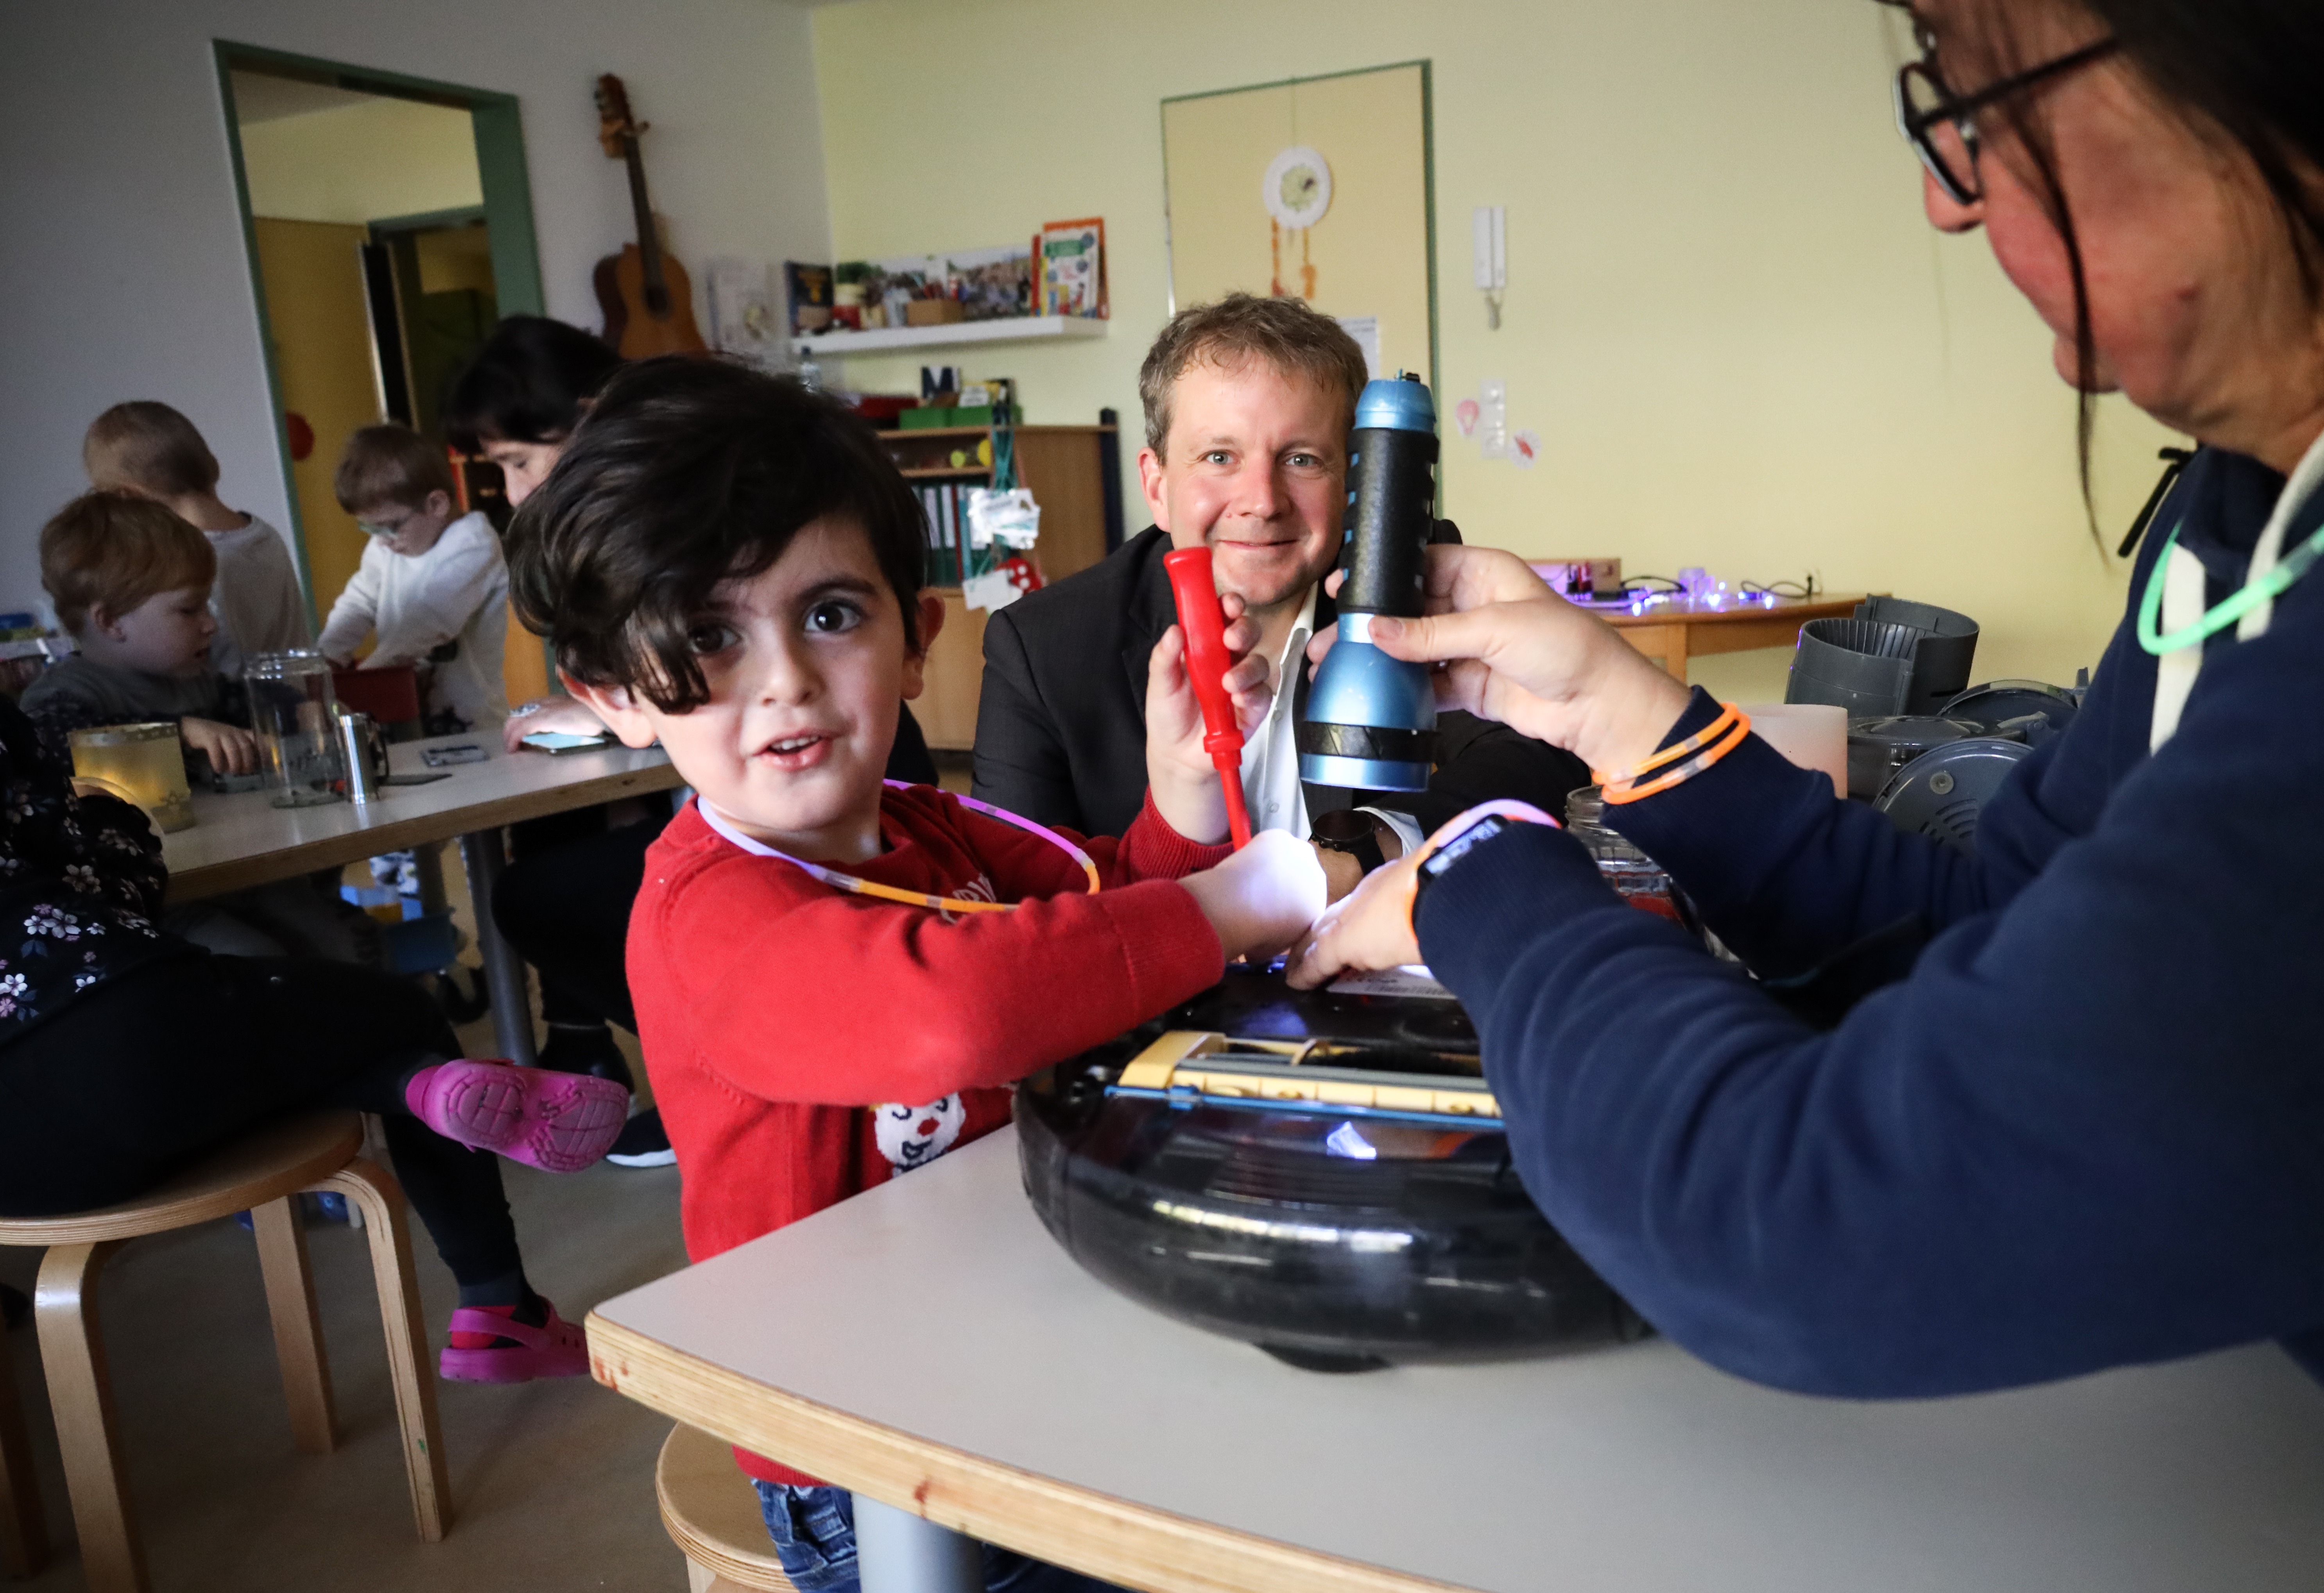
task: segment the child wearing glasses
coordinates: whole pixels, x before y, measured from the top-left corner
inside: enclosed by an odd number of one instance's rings
[[[705,361],[644,361],[613,376],[549,480],[520,509],[510,539],[519,617],[549,635],[566,683],[630,746],[659,742],[696,794],[651,846],[629,932],[628,969],[647,1064],[684,1179],[683,1221],[689,1253],[699,1261],[908,1172],[1006,1122],[1012,1081],[1119,1036],[1213,984],[1227,957],[1280,949],[1323,905],[1323,876],[1312,848],[1275,832],[1232,853],[1176,628],[1137,666],[1145,680],[1148,803],[1122,838],[1059,836],[932,787],[883,781],[902,700],[918,695],[945,606],[924,588],[925,525],[910,489],[862,422],[797,383]],[[742,1454],[785,1571],[802,1593],[844,1593],[856,1585],[847,1496],[771,1458]],[[1240,657],[1227,677],[1247,723],[1267,707],[1267,668],[1248,622],[1227,633]],[[1088,1588],[1085,1579],[988,1551],[985,1585],[1026,1593]]]
[[[412,665],[420,669],[425,727],[429,734],[451,734],[498,724],[509,716],[503,676],[506,632],[508,579],[497,533],[483,512],[457,513],[456,485],[444,450],[406,428],[382,424],[359,429],[350,439],[335,474],[335,495],[369,538],[358,569],[335,603],[317,645],[336,666],[347,668],[366,634],[377,639],[360,668]]]

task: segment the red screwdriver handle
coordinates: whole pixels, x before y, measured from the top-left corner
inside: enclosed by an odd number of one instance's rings
[[[1185,643],[1187,674],[1204,723],[1204,748],[1220,774],[1233,841],[1238,848],[1249,841],[1251,831],[1240,780],[1240,756],[1245,743],[1232,700],[1223,682],[1230,663],[1223,638],[1225,620],[1213,581],[1211,549],[1204,547],[1174,550],[1164,560]]]

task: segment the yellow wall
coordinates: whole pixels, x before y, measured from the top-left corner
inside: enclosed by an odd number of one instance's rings
[[[253,215],[261,216],[351,224],[482,206],[471,117],[466,111],[397,99],[380,99],[246,124],[240,129]]]
[[[1508,382],[1511,427],[1538,430],[1546,451],[1529,473],[1447,438],[1446,501],[1470,538],[1527,554],[1618,554],[1633,573],[1702,565],[1727,580],[1793,578],[1812,568],[1831,590],[1886,590],[1967,611],[1986,627],[1976,673],[2064,679],[2097,656],[2122,606],[2123,573],[2093,551],[2075,484],[2072,398],[2050,371],[2048,336],[2000,275],[1981,239],[1940,239],[1920,217],[1917,167],[1895,134],[1886,96],[1897,58],[1886,10],[1866,0],[1181,0],[1157,6],[1120,0],[858,0],[814,14],[835,248],[839,258],[875,257],[1025,238],[1044,220],[1104,215],[1114,323],[1104,342],[943,355],[978,374],[1018,376],[1029,420],[1085,421],[1112,405],[1134,434],[1136,367],[1168,306],[1159,104],[1164,97],[1425,58],[1433,61],[1443,407],[1495,377]],[[2109,545],[2145,496],[2163,433],[2111,400],[2102,410],[2096,497]],[[1502,330],[1490,333],[1471,279],[1470,211],[1507,206],[1509,287]],[[1780,694],[1784,656],[1769,652],[1703,661],[1694,678],[1747,697]],[[844,378],[874,390],[912,389],[918,359],[851,361]]]

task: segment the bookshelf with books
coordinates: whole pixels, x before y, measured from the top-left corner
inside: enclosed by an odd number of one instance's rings
[[[925,695],[913,707],[931,748],[964,751],[973,746],[981,683],[985,610],[969,608],[960,583],[968,548],[966,493],[991,484],[992,435],[990,426],[881,432],[881,439],[919,498],[929,526],[929,579],[946,606],[946,622],[929,651]],[[1113,412],[1109,410],[1095,426],[1018,425],[1012,430],[1019,484],[1030,490],[1041,511],[1039,538],[1028,557],[1046,585],[1096,564],[1122,539],[1122,503]]]

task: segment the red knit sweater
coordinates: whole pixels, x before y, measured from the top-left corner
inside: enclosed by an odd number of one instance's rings
[[[1008,1084],[1112,1037],[1215,983],[1224,968],[1221,943],[1190,895],[1168,881],[1221,861],[1229,850],[1185,842],[1148,805],[1124,837],[1084,839],[1106,888],[1093,897],[1079,865],[1045,840],[973,813],[933,787],[884,793],[881,855],[848,870],[864,879],[946,898],[1020,902],[1014,913],[948,914],[840,891],[788,862],[747,852],[717,833],[690,802],[650,849],[627,942],[630,981],[653,1093],[683,1173],[682,1219],[689,1255],[697,1262],[819,1211],[997,1128],[1009,1119]],[[816,1479],[738,1450],[745,1471],[769,1480],[811,1485]]]

